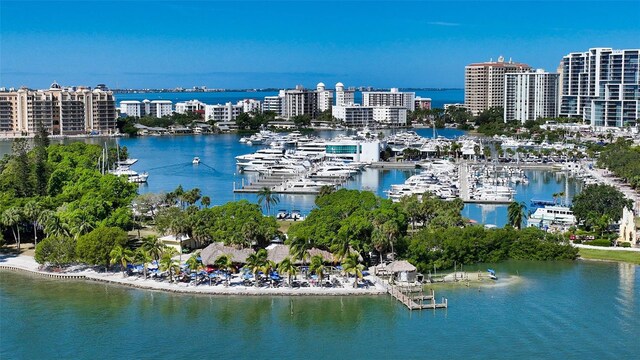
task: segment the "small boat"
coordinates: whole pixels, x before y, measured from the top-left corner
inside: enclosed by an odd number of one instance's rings
[[[497,280],[498,279],[496,275],[495,276],[495,271],[493,269],[489,269],[487,270],[489,274],[489,278],[493,280]]]
[[[276,218],[280,220],[282,220],[286,219],[290,217],[290,215],[286,210],[282,209],[278,211]]]
[[[192,161],[192,164],[197,165],[200,163],[200,158],[198,157],[194,157]]]

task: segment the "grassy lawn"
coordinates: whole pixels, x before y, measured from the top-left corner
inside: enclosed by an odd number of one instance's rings
[[[279,229],[282,233],[286,234],[287,233],[290,226],[295,223],[300,221],[286,220],[278,220]]]
[[[609,260],[614,261],[627,262],[636,264],[640,265],[640,252],[626,251],[613,251],[579,248],[579,255],[583,258],[588,259]]]

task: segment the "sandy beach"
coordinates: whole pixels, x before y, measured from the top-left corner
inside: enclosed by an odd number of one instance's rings
[[[52,278],[85,280],[109,283],[143,289],[182,293],[221,295],[241,295],[258,296],[262,295],[273,296],[325,296],[382,295],[387,293],[386,289],[377,280],[373,275],[365,277],[376,285],[368,288],[354,288],[346,284],[344,288],[324,288],[320,287],[290,288],[286,287],[272,288],[239,286],[209,285],[196,285],[185,283],[172,283],[165,281],[159,281],[132,276],[123,277],[122,272],[97,272],[92,269],[84,269],[79,271],[57,272],[43,271],[39,270],[40,266],[32,256],[26,255],[11,256],[2,254],[0,258],[0,270],[22,271]]]

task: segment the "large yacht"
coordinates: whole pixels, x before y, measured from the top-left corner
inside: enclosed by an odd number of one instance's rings
[[[576,219],[573,213],[569,207],[559,206],[545,206],[537,209],[527,220],[527,226],[532,227],[532,226],[541,227],[553,225],[572,226],[576,224]]]

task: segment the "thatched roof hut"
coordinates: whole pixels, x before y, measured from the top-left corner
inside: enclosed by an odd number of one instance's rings
[[[201,251],[201,257],[203,265],[213,265],[216,259],[222,255],[229,255],[234,263],[240,263],[245,264],[248,256],[254,253],[254,250],[249,248],[239,249],[231,246],[227,246],[220,242],[216,242],[209,245]]]
[[[416,267],[409,263],[408,261],[404,260],[398,260],[392,262],[388,264],[387,265],[385,269],[388,273],[410,272],[414,272],[417,270]]]
[[[290,252],[290,245],[274,244],[270,244],[266,249],[268,253],[268,260],[274,261],[275,263],[279,263],[287,257],[291,257]],[[310,258],[317,255],[321,255],[325,263],[331,263],[335,261],[332,253],[327,251],[315,248],[308,250]],[[302,264],[302,260],[296,260],[294,264]]]

